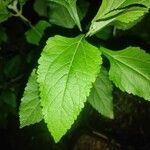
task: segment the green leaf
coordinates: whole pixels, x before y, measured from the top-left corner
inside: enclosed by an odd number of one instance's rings
[[[8,19],[11,15],[7,8],[8,4],[12,1],[10,0],[0,0],[0,23]]]
[[[0,92],[0,127],[1,129],[4,128],[6,129],[8,127],[9,119],[10,114],[12,117],[15,116],[16,116],[16,112],[17,108],[16,110],[17,105],[15,104],[17,104],[16,101],[16,99],[17,101],[16,96],[12,90],[5,88],[6,89],[1,89]]]
[[[19,109],[20,125],[21,128],[25,126],[27,126],[33,124],[34,124],[41,121],[43,118],[40,104],[39,93],[38,85],[37,81],[37,77],[36,70],[34,69],[29,78],[29,80],[27,84],[24,92],[23,97],[21,100],[20,108]]]
[[[113,109],[113,104],[112,89],[113,91],[112,85],[109,79],[108,74],[108,73],[105,68],[102,68],[100,73],[97,78],[94,84],[89,97],[88,96],[88,101],[92,106],[95,109],[100,113],[105,116],[110,118],[114,118]]]
[[[25,33],[26,38],[28,42],[32,44],[39,45],[39,43],[41,39],[44,34],[44,30],[51,25],[47,22],[43,20],[40,20],[35,26],[31,26],[33,27]]]
[[[1,25],[0,28],[0,45],[2,42],[6,42],[8,38],[6,33],[5,28],[4,29]]]
[[[50,9],[48,13],[49,22],[53,24],[57,24],[56,25],[71,29],[72,28],[76,25],[74,21],[68,12],[68,9],[67,11],[66,7],[63,6],[56,3],[49,3],[49,7]]]
[[[148,14],[148,10],[147,8],[135,7],[135,10],[133,7],[131,11],[130,10],[130,9],[127,10],[129,11],[125,13],[121,15],[120,14],[117,18],[116,16],[116,19],[114,23],[112,23],[116,28],[124,30],[128,29],[132,27],[140,21],[141,21],[141,20],[144,16],[147,12]],[[131,12],[132,11],[132,14]]]
[[[15,109],[17,105],[16,102],[16,95],[14,94],[15,93],[10,90],[5,89],[5,91],[2,91],[0,96],[1,100],[2,101],[9,106],[10,106],[10,107],[12,110]],[[7,111],[10,111],[8,106]],[[12,113],[13,111],[10,112]]]
[[[21,70],[20,71],[21,64],[21,60],[22,62],[21,57],[20,55],[17,55],[12,58],[8,58],[10,59],[5,63],[4,73],[6,77],[11,78],[15,77],[19,74]]]
[[[125,49],[120,51],[112,51],[105,48],[101,48],[101,51],[102,49],[104,55],[109,59],[111,66],[109,73],[110,78],[118,88],[119,88],[123,91],[125,91],[134,95],[136,95],[142,97],[147,100],[150,100],[150,55],[144,52],[144,51],[137,47],[129,47]]]
[[[101,5],[96,15],[92,21],[89,32],[86,34],[90,36],[94,34],[105,27],[109,25],[114,25],[118,28],[123,29],[127,29],[131,27],[139,21],[148,11],[150,7],[150,0],[103,0]]]
[[[81,20],[86,16],[89,6],[89,2],[86,0],[81,0],[77,2],[77,9],[80,20]]]
[[[47,124],[49,130],[54,138],[55,142],[58,142],[71,126],[77,118],[77,117],[84,106],[84,104],[86,101],[86,97],[89,96],[90,89],[92,86],[92,84],[95,80],[100,68],[100,65],[102,62],[100,55],[101,55],[100,51],[95,47],[90,44],[85,40],[83,34],[74,38],[69,38],[60,36],[56,36],[48,39],[47,44],[45,47],[39,60],[38,76],[38,80],[40,87],[40,94],[42,107],[42,111],[44,116],[44,119]]]
[[[8,7],[8,5],[13,3],[15,1],[13,0],[0,0],[0,23],[7,20],[8,18],[12,16],[12,13],[10,12],[9,11],[7,7]],[[15,0],[21,5],[22,8],[23,4],[25,4],[26,0],[17,0],[19,1]]]
[[[47,18],[47,0],[35,0],[34,5],[33,4],[34,9],[38,14],[40,16],[46,16]]]
[[[82,30],[79,17],[77,12],[77,8],[76,3],[77,0],[48,0],[50,8],[51,8],[51,12],[49,14],[50,16],[49,17],[51,22],[64,27],[72,28],[73,25],[74,27],[74,23],[77,25],[81,32],[81,30]],[[66,22],[66,27],[65,25]]]

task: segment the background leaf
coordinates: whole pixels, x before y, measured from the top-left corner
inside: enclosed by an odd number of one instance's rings
[[[10,0],[1,0],[0,3],[0,23],[8,19],[8,17],[12,16],[11,15],[7,8],[8,4],[12,1]]]
[[[0,23],[7,20],[8,18],[12,16],[12,13],[7,9],[9,8],[7,8],[9,4],[13,3],[13,1],[11,0],[0,0]],[[21,5],[19,6],[23,6],[25,4],[26,0],[18,0],[18,3]]]
[[[47,17],[47,0],[35,0],[33,7],[36,12],[37,12],[39,16],[43,16]]]
[[[66,7],[63,6],[56,3],[54,3],[50,2],[49,5],[50,10],[49,11],[48,15],[49,21],[50,23],[55,24],[59,26],[61,26],[67,28],[73,28],[75,26],[75,22],[74,21],[68,12],[68,9],[67,11]]]
[[[39,45],[39,43],[41,39],[44,34],[44,30],[48,27],[51,25],[50,24],[44,20],[40,20],[38,23],[25,33],[26,38],[28,42],[32,44]]]
[[[8,124],[8,117],[11,115],[16,115],[17,111],[17,99],[15,94],[12,90],[8,89],[2,90],[1,88],[0,93],[0,126],[1,130],[3,128],[7,128]]]
[[[119,88],[123,91],[137,95],[147,100],[150,100],[150,55],[144,52],[144,51],[137,47],[129,47],[125,49],[120,51],[111,51],[105,48],[101,48],[101,51],[102,49],[104,55],[109,59],[111,66],[109,73],[110,78],[118,88]]]
[[[76,24],[72,17],[68,11],[68,9],[62,5],[52,2],[49,2],[49,5],[48,5],[50,9],[48,15],[49,13],[49,21],[53,24],[55,24],[66,28],[70,28],[70,29],[74,27]],[[85,17],[87,10],[88,6],[88,2],[84,0],[83,0],[79,1],[79,2],[77,6],[77,8],[80,20],[81,20]]]
[[[2,42],[6,42],[8,38],[6,33],[5,28],[4,29],[1,25],[0,28],[0,45]]]
[[[21,128],[25,126],[27,126],[33,124],[34,124],[41,121],[43,118],[40,104],[39,93],[38,85],[37,81],[37,77],[36,70],[34,69],[29,78],[29,80],[27,84],[24,92],[23,97],[21,100],[20,108],[19,109],[20,125]]]
[[[94,82],[99,71],[100,65],[102,63],[100,57],[100,53],[98,49],[85,41],[83,34],[74,38],[68,38],[60,36],[56,36],[51,38],[47,41],[47,45],[45,47],[39,60],[38,76],[38,80],[40,87],[41,97],[41,101],[44,118],[49,130],[57,143],[75,121],[81,110],[84,106],[84,102],[86,101],[86,97],[89,95],[90,89],[92,86],[92,82]]]
[[[93,85],[93,87],[91,91],[89,98],[88,96],[88,101],[92,106],[95,109],[100,113],[105,116],[110,118],[114,118],[113,109],[113,101],[112,90],[113,90],[111,81],[109,80],[108,73],[104,67],[101,70],[101,71]]]
[[[60,25],[65,26],[65,22],[64,24],[62,21],[62,14],[64,20],[63,21],[65,21],[67,25],[66,26],[67,27],[71,28],[71,27],[73,23],[72,20],[77,25],[80,30],[82,30],[81,27],[79,16],[78,17],[76,2],[78,0],[47,0],[50,2],[49,5],[51,7],[52,11],[50,14],[49,19],[50,17],[50,21],[56,24]],[[69,19],[71,22],[69,25],[69,21],[66,20],[69,18]],[[67,19],[65,19],[64,18],[68,18]]]
[[[20,69],[18,69],[22,66],[20,66],[21,62],[21,58],[20,55],[16,55],[16,56],[10,59],[9,57],[9,59],[5,64],[4,73],[6,77],[11,78],[15,77],[15,76],[19,75],[20,71]]]

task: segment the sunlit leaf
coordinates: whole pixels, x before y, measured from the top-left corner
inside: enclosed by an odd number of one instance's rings
[[[92,84],[95,80],[98,73],[100,69],[100,65],[102,62],[100,55],[100,51],[95,47],[90,44],[85,40],[83,34],[74,38],[68,38],[60,36],[50,37],[45,47],[39,60],[38,76],[38,80],[40,88],[40,94],[41,100],[42,110],[44,117],[45,122],[47,123],[48,128],[55,140],[55,142],[58,142],[71,126],[74,122],[82,109],[86,100],[89,95]]]

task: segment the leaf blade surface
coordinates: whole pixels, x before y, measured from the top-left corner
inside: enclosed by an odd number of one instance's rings
[[[89,94],[92,84],[95,80],[98,73],[101,62],[100,53],[98,49],[87,42],[85,40],[83,35],[73,38],[68,38],[60,36],[56,36],[51,38],[47,41],[47,44],[43,50],[41,58],[39,59],[38,80],[40,86],[41,98],[41,103],[43,107],[43,112],[44,118],[49,130],[57,143],[62,136],[66,133],[76,119],[81,110],[84,106],[84,102],[86,101],[86,98]]]
[[[27,84],[24,92],[23,97],[21,100],[20,108],[19,109],[20,125],[21,128],[25,126],[26,126],[40,122],[43,118],[43,117],[40,104],[39,90],[37,81],[37,77],[36,70],[34,69],[29,78],[29,80]]]
[[[125,91],[134,95],[136,95],[142,97],[147,100],[150,100],[150,67],[149,69],[150,63],[150,55],[146,53],[144,51],[137,47],[129,47],[125,49],[120,51],[114,52],[116,51],[111,51],[105,48],[101,48],[104,54],[110,61],[111,67],[109,73],[110,78],[115,84],[118,87],[123,91]]]

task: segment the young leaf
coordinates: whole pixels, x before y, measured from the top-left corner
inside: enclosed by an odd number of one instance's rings
[[[131,27],[141,19],[148,11],[150,7],[150,0],[103,0],[101,5],[96,15],[92,21],[90,28],[90,29],[87,35],[92,35],[94,34],[105,27],[106,26],[112,24],[110,25],[114,25],[117,27],[121,29],[127,29]],[[120,22],[118,23],[116,25],[116,22]]]
[[[118,88],[119,88],[123,91],[125,91],[134,95],[138,95],[138,96],[142,97],[147,100],[150,100],[150,55],[146,53],[142,50],[140,48],[134,47],[129,47],[125,49],[120,51],[112,51],[105,48],[101,48],[101,51],[102,49],[104,55],[109,59],[111,66],[109,73],[110,78]]]
[[[112,85],[109,79],[108,74],[108,73],[105,68],[102,68],[101,71],[93,85],[93,87],[91,91],[89,98],[88,96],[88,101],[92,106],[94,108],[100,113],[105,116],[110,118],[114,118],[113,109],[113,104],[112,89]]]
[[[32,44],[39,45],[39,43],[44,33],[44,31],[46,28],[50,26],[51,25],[47,22],[43,20],[40,20],[38,23],[25,33],[26,38],[28,42]]]
[[[74,38],[68,38],[60,36],[56,36],[48,39],[47,44],[45,47],[39,60],[38,76],[38,80],[40,87],[40,94],[41,98],[42,110],[44,117],[44,119],[47,124],[49,130],[54,138],[55,142],[58,142],[71,126],[74,122],[79,114],[84,105],[87,96],[89,96],[90,89],[92,86],[92,84],[95,80],[100,68],[100,65],[102,62],[100,55],[101,55],[100,51],[95,47],[90,44],[85,40],[83,34]]]
[[[21,101],[20,107],[19,109],[20,125],[21,128],[25,126],[27,126],[33,124],[34,124],[41,121],[43,118],[40,104],[39,93],[38,85],[37,81],[37,77],[36,70],[34,69],[29,78],[29,80],[25,89],[22,100]]]
[[[63,15],[63,21],[65,19],[65,21],[68,23],[66,24],[70,23],[66,21],[68,20],[66,19],[64,18],[67,18],[71,17],[73,19],[70,19],[70,20],[73,20],[76,25],[77,25],[81,32],[81,30],[82,30],[79,17],[77,12],[77,8],[76,3],[77,0],[47,0],[50,2],[53,2],[53,6],[52,3],[50,3],[50,6],[52,6],[51,8],[53,11],[52,16],[49,17],[53,17],[49,20],[55,23],[59,22],[58,23],[59,26],[60,23],[64,25],[61,21],[62,19],[61,17],[63,13],[64,17]],[[71,22],[69,26],[69,28],[72,24],[72,21]]]

